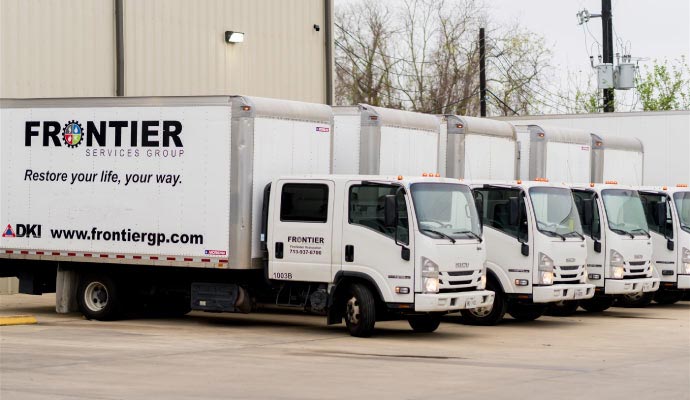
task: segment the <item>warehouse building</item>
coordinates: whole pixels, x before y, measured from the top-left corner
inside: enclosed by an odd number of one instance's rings
[[[13,0],[1,0],[0,5],[0,98],[147,96],[164,96],[242,94],[331,104],[332,96],[332,0]]]

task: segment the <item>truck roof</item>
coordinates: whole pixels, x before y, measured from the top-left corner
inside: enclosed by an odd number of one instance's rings
[[[638,188],[640,191],[649,192],[663,193],[672,194],[680,192],[690,192],[690,188],[686,185],[682,184],[681,185],[671,186],[642,186]]]
[[[635,190],[639,190],[639,187],[627,185],[622,185],[612,182],[608,183],[599,183],[577,184],[570,184],[569,186],[574,189],[578,189],[593,190],[599,194],[602,190],[609,189]]]
[[[438,133],[440,128],[438,120],[435,115],[388,108],[377,107],[362,103],[355,106],[343,106],[333,107],[333,111],[336,116],[345,116],[349,115],[354,116],[361,114],[368,116],[368,120],[380,126],[385,126],[424,130]]]
[[[577,129],[554,126],[548,126],[531,124],[529,125],[516,125],[517,129],[526,130],[530,133],[530,137],[532,141],[539,140],[550,142],[569,143],[573,144],[590,145],[592,140],[591,135],[588,131]]]
[[[510,138],[515,141],[517,140],[516,128],[511,124],[507,122],[488,119],[486,118],[472,117],[448,114],[443,116],[446,120],[447,124],[447,130],[449,134],[482,135],[486,136],[505,137]]]
[[[448,183],[469,185],[469,183],[460,179],[431,176],[405,176],[383,175],[359,175],[351,174],[311,175],[307,174],[305,175],[282,176],[276,179],[278,180],[298,180],[302,179],[306,180],[310,179],[319,180],[330,180],[336,182],[345,182],[354,180],[388,182],[400,183],[404,185],[407,185],[415,183]]]
[[[514,180],[510,181],[490,180],[473,180],[469,181],[464,181],[474,188],[480,187],[486,185],[504,186],[511,187],[517,187],[527,189],[534,187],[548,187],[565,188],[569,188],[568,184],[562,183],[554,183],[546,181],[532,181]]]
[[[604,135],[597,133],[591,133],[592,141],[592,145],[593,149],[612,149],[644,152],[644,146],[640,139],[634,137]]]

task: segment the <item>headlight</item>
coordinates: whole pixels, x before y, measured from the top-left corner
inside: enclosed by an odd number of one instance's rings
[[[610,255],[610,276],[614,279],[622,279],[624,276],[624,260],[622,255],[615,250],[611,250]]]
[[[438,265],[434,262],[422,256],[422,275],[423,291],[426,293],[438,293],[439,289],[439,269]]]
[[[487,278],[486,274],[485,273],[481,276],[479,284],[477,287],[478,290],[483,290],[486,288]]]
[[[548,256],[543,253],[539,253],[538,276],[538,284],[543,285],[553,285],[553,273],[554,263],[552,259]]]

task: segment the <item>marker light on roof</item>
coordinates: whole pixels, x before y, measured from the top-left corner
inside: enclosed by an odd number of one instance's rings
[[[688,184],[677,184],[677,187],[680,188],[688,188]]]
[[[399,180],[403,180],[403,176],[402,175],[398,175],[397,179]]]
[[[550,181],[546,178],[535,178],[535,181],[540,182],[547,182]]]
[[[590,183],[589,185],[592,189],[593,187],[594,189],[595,185],[594,183]]]
[[[613,180],[609,180],[604,183],[609,184],[617,185],[618,183],[617,181]]]

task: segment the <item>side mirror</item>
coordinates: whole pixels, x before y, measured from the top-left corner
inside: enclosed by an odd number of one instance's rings
[[[518,197],[510,197],[509,200],[509,222],[511,226],[514,226],[518,225],[520,217],[519,212],[519,201]]]
[[[672,251],[676,250],[675,249],[675,244],[673,240],[672,239],[668,239],[667,242],[667,250]]]
[[[597,240],[595,240],[594,243],[594,251],[598,253],[601,253],[602,249],[601,242]]]
[[[656,217],[658,225],[660,226],[662,231],[665,236],[666,232],[667,209],[667,207],[666,203],[662,202],[660,202],[656,204]]]
[[[476,198],[475,201],[475,206],[477,210],[479,221],[482,226],[483,226],[483,203],[482,199],[478,198]]]
[[[521,253],[522,255],[527,257],[530,253],[530,249],[529,245],[523,242],[522,244],[521,242]]]
[[[594,203],[592,199],[584,199],[583,202],[583,215],[584,225],[591,226],[594,218],[593,216],[594,212],[593,211]]]
[[[395,227],[397,224],[397,212],[396,195],[385,195],[384,212],[384,225],[387,227]]]

